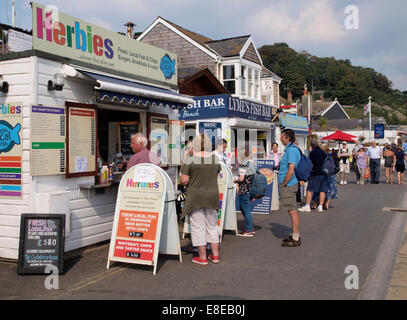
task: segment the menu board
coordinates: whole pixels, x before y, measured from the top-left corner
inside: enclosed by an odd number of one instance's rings
[[[22,199],[22,141],[23,137],[22,133],[23,115],[23,108],[22,103],[16,102],[18,103],[5,103],[0,105],[0,199]]]
[[[31,115],[31,155],[30,159],[31,171],[31,176],[48,175],[55,175],[65,173],[65,137],[66,126],[65,107],[56,107],[32,106]]]
[[[182,152],[185,146],[184,144],[185,138],[185,122],[177,120],[169,120],[169,164],[173,166],[180,166],[182,163]]]
[[[96,175],[96,139],[97,135],[96,128],[96,109],[94,108],[81,107],[72,105],[68,108],[67,127],[68,125],[67,138],[67,168],[66,177],[87,176]]]
[[[158,252],[166,189],[165,182],[163,176],[159,170],[159,167],[147,165],[138,165],[127,171],[123,177],[120,183],[109,255],[109,260],[153,265]]]
[[[131,155],[134,153],[131,147],[131,135],[140,132],[140,127],[139,122],[120,122],[118,124],[119,136],[118,134],[119,140],[120,152],[124,155]]]
[[[18,274],[44,274],[46,266],[51,265],[58,267],[58,273],[63,273],[64,247],[65,219],[65,215],[51,215],[29,214],[21,214],[20,235],[19,256],[18,265]]]

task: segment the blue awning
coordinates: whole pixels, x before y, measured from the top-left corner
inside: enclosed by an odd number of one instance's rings
[[[146,107],[146,106],[154,104],[158,106],[174,108],[180,109],[194,103],[193,99],[179,94],[170,90],[147,85],[135,82],[112,77],[107,76],[86,71],[78,70],[82,73],[89,77],[95,79],[98,84],[96,88],[99,92],[99,100],[105,102],[117,102],[131,104],[141,104]]]

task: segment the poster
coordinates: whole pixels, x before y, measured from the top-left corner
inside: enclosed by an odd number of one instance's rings
[[[183,152],[185,145],[184,146],[185,136],[185,122],[177,120],[169,120],[169,165],[182,165]]]
[[[23,114],[23,108],[22,103],[6,103],[1,105],[0,114],[0,198],[15,199],[22,199],[22,134]]]
[[[69,109],[69,174],[87,172],[92,172],[96,171],[96,155],[95,151],[96,147],[96,132],[95,127],[96,117],[96,113],[94,109],[80,108],[73,107]]]
[[[168,166],[168,120],[165,118],[152,116],[150,122],[150,148],[152,152],[155,152],[161,161],[161,166]]]
[[[265,196],[259,199],[255,200],[251,202],[251,207],[252,213],[265,214],[270,214],[272,207],[272,200],[274,172],[273,173],[274,167],[274,160],[256,160],[257,170],[261,173],[266,176],[268,183]],[[239,199],[236,195],[236,210],[240,211]]]
[[[30,159],[31,171],[32,176],[65,174],[65,136],[66,126],[65,107],[60,107],[31,106],[31,155]]]
[[[215,150],[215,146],[216,140],[221,139],[222,139],[222,123],[214,122],[199,122],[199,133],[206,133],[211,141],[212,146],[212,150]]]

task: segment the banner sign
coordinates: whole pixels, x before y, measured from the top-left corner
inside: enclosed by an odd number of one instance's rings
[[[0,198],[15,199],[22,199],[22,143],[23,110],[22,103],[16,102],[18,103],[9,103],[0,105],[0,187]]]
[[[176,55],[167,51],[105,29],[55,10],[48,10],[48,8],[34,2],[32,6],[33,22],[33,49],[108,69],[134,75],[168,84],[177,85],[176,65],[177,59]]]
[[[30,161],[31,169],[30,171],[32,176],[47,175],[55,175],[65,173],[65,132],[66,128],[65,109],[64,107],[54,107],[32,106],[31,113],[31,154]]]
[[[155,275],[159,251],[170,254],[180,254],[179,239],[177,228],[175,206],[169,213],[165,201],[167,197],[168,187],[173,194],[172,186],[169,178],[162,169],[157,166],[149,164],[140,164],[133,167],[126,172],[122,178],[119,188],[117,200],[107,268],[110,268],[110,261],[116,261],[136,264],[153,265]],[[170,239],[164,237],[165,243],[159,244],[163,230],[165,235],[170,234]],[[175,231],[169,232],[167,226],[171,226]],[[172,251],[167,249],[169,246],[176,247]],[[165,226],[162,225],[164,220]]]
[[[179,115],[180,119],[185,121],[190,120],[204,119],[219,118],[234,117],[251,120],[265,122],[271,122],[272,118],[272,106],[254,102],[237,98],[225,94],[223,95],[219,95],[198,97],[194,97],[194,105],[189,105],[184,109],[180,111]]]

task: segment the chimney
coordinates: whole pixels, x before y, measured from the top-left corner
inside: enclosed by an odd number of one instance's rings
[[[304,96],[307,96],[308,94],[307,86],[305,83],[304,88]]]
[[[292,94],[291,90],[288,90],[287,97],[287,99],[288,105],[292,105],[293,101],[292,98]]]
[[[130,38],[133,38],[134,31],[133,33],[134,28],[136,25],[134,23],[130,22],[127,23],[123,25],[127,27],[127,31],[126,36]]]

